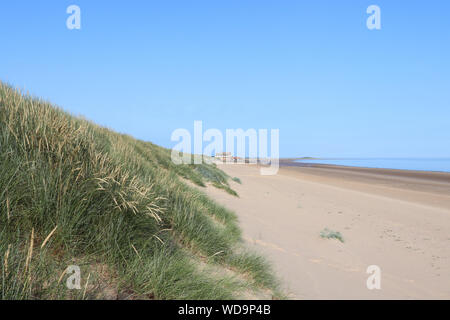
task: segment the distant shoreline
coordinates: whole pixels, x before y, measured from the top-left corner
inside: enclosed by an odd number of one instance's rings
[[[295,175],[298,173],[311,175],[320,178],[327,178],[338,179],[339,181],[360,182],[372,185],[378,185],[389,186],[397,188],[442,194],[448,195],[450,191],[450,173],[446,172],[439,172],[410,170],[390,169],[357,167],[334,165],[310,163],[301,163],[283,159],[280,162],[281,172]]]
[[[431,170],[399,169],[390,168],[386,168],[380,167],[380,168],[360,166],[356,166],[340,164],[331,164],[306,162],[310,160],[318,161],[321,160],[329,160],[331,159],[308,158],[284,158],[279,160],[280,166],[287,167],[305,167],[326,168],[340,170],[355,170],[364,171],[368,173],[389,174],[400,176],[417,176],[424,177],[430,174],[434,177],[443,174],[443,176],[450,176],[450,172],[447,171]],[[304,160],[305,162],[300,162],[297,160]]]

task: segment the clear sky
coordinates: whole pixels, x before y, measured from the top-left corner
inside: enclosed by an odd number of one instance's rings
[[[172,131],[178,128],[193,129],[193,120],[202,120],[205,128],[280,129],[280,156],[364,157],[450,157],[450,1],[376,0],[318,1],[210,0],[156,1],[46,0],[34,1],[16,0],[0,2],[0,79],[53,102],[67,110],[124,133],[168,147],[176,145],[170,139]],[[66,26],[66,8],[73,3],[81,8],[81,30],[68,30]],[[381,8],[381,30],[368,30],[366,8],[373,3]]]

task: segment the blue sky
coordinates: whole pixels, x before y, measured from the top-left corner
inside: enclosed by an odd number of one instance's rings
[[[280,156],[363,157],[450,157],[450,1],[382,1],[378,0],[316,1],[212,0],[206,1],[83,1],[32,1],[14,0],[0,3],[0,79],[53,102],[74,114],[81,115],[121,132],[168,147],[177,144],[170,141],[171,132],[178,128],[193,129],[193,120],[202,120],[204,128],[280,129]],[[81,30],[67,30],[66,25],[66,7],[76,3],[81,9]],[[367,6],[375,4],[381,8],[381,30],[367,30]]]

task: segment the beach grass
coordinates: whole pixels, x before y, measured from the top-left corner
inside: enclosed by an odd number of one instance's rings
[[[187,165],[176,165],[171,161],[170,150],[114,132],[81,118],[73,116],[45,101],[25,95],[0,81],[0,299],[222,299],[274,297],[280,296],[276,280],[268,263],[260,256],[245,250],[235,214],[211,200],[205,193],[184,181],[188,180],[201,187],[211,184],[237,196],[228,183],[230,178],[213,164]],[[66,285],[67,276],[66,271],[69,265],[80,266],[82,290],[69,290]]]
[[[242,180],[241,182],[240,178],[236,177],[233,177],[232,180],[237,183],[240,184],[242,184]]]
[[[344,240],[342,235],[340,232],[331,230],[327,228],[326,228],[320,232],[320,233],[321,238],[330,239],[336,239],[344,243]]]

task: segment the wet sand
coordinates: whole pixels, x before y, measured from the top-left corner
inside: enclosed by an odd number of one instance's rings
[[[225,206],[235,211],[238,215],[245,239],[251,247],[261,252],[272,262],[286,289],[293,299],[450,299],[450,174],[442,173],[345,167],[324,165],[300,166],[284,161],[278,174],[274,176],[261,176],[256,165],[226,164],[218,166],[233,177],[240,177],[242,185],[233,182],[232,186],[239,194],[239,199],[214,188],[208,188],[207,193]],[[368,265],[378,265],[381,270],[381,290],[369,290],[365,283],[369,276],[366,272]],[[344,243],[331,239],[321,239],[320,233],[325,227],[343,233]]]
[[[364,189],[370,189],[372,192],[388,196],[393,196],[420,203],[426,203],[443,207],[448,209],[448,198],[450,195],[450,173],[444,172],[436,172],[405,170],[354,167],[331,165],[300,163],[284,160],[279,163],[283,169],[279,172],[282,174],[293,175],[306,174],[311,177],[308,178],[319,182],[324,181],[330,184],[345,186],[349,188],[357,189],[363,186]],[[400,192],[403,191],[417,191],[417,193],[411,192]]]

